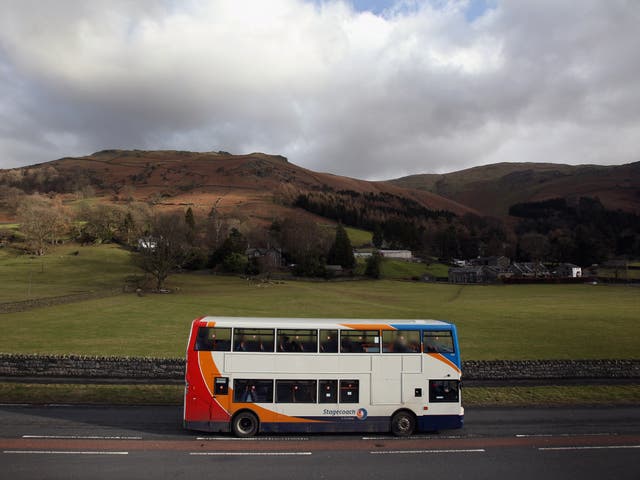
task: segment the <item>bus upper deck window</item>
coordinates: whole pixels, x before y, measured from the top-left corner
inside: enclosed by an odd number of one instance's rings
[[[320,330],[320,353],[338,353],[338,330]]]
[[[196,351],[231,351],[231,328],[207,327],[199,327],[196,339],[195,348]]]
[[[311,329],[278,329],[277,338],[277,352],[296,352],[317,353],[317,330]]]
[[[378,330],[341,330],[340,335],[340,349],[341,353],[380,353],[380,338]]]
[[[424,348],[426,353],[455,353],[452,334],[451,331],[445,331],[424,331]]]
[[[384,330],[382,333],[382,339],[383,353],[420,353],[420,332],[416,330]]]
[[[234,331],[234,351],[253,352],[274,352],[274,329],[244,328],[236,328]]]

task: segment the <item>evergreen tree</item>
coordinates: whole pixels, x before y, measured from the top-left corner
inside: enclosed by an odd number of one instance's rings
[[[378,252],[374,252],[371,257],[367,258],[366,264],[365,275],[371,278],[379,279],[381,274],[380,270],[380,266],[382,257]]]
[[[194,215],[191,207],[189,207],[186,212],[185,215],[185,222],[189,229],[193,231],[194,231],[196,226],[195,221]]]
[[[372,240],[373,245],[377,248],[381,248],[384,240],[383,233],[382,229],[379,224],[376,224],[374,230]]]
[[[356,263],[351,243],[346,231],[342,225],[339,223],[336,229],[336,234],[334,242],[329,252],[328,259],[328,263],[334,265],[339,265],[346,269],[350,269],[354,268]]]
[[[187,242],[192,245],[194,243],[195,239],[196,227],[194,215],[190,206],[185,213],[185,223],[187,227]]]

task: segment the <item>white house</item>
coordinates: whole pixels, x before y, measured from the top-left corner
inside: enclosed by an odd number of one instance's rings
[[[578,278],[582,277],[582,270],[580,266],[568,263],[558,265],[556,270],[556,274],[558,277],[571,278]]]
[[[411,260],[412,258],[412,252],[408,250],[380,250],[379,252],[383,257],[388,258]]]

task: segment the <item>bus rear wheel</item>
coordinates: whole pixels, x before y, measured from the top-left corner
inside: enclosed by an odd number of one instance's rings
[[[232,432],[237,437],[253,437],[258,431],[259,424],[257,416],[250,411],[245,411],[237,414],[232,421]]]
[[[391,430],[394,436],[403,437],[409,436],[414,433],[416,422],[414,416],[410,413],[405,411],[401,411],[394,414],[391,421]]]

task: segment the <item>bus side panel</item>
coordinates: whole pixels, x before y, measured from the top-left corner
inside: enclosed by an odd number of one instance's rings
[[[360,420],[350,417],[343,418],[339,417],[329,420],[325,417],[309,417],[309,422],[283,422],[261,423],[261,431],[271,433],[338,433],[361,432],[367,433],[382,432],[388,432],[390,427],[390,417],[382,416],[384,417],[369,417],[365,420]]]

